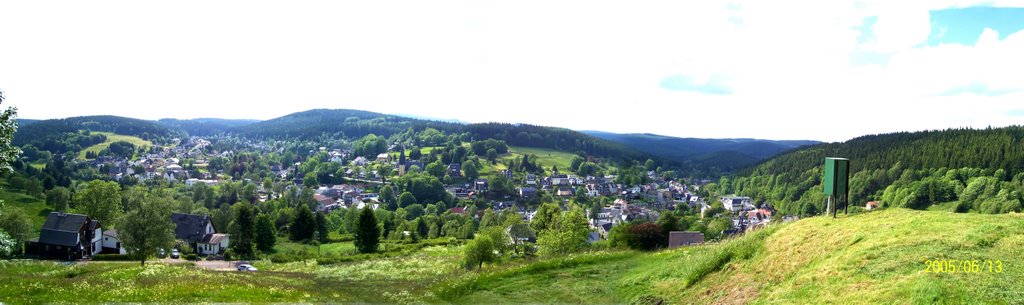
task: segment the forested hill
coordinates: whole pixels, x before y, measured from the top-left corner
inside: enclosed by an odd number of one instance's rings
[[[260,138],[291,139],[299,138],[306,139],[322,136],[358,138],[371,134],[382,136],[389,136],[407,131],[411,128],[417,132],[432,128],[447,134],[467,134],[470,139],[479,140],[489,139],[503,140],[510,145],[546,148],[575,153],[581,153],[623,160],[645,160],[649,158],[661,160],[649,154],[629,148],[624,145],[601,139],[563,128],[546,127],[523,124],[490,123],[474,124],[464,124],[417,119],[357,110],[335,109],[316,109],[287,115],[282,117],[230,129],[232,133],[248,137]]]
[[[25,126],[32,123],[37,122],[40,120],[30,119],[24,119],[18,118],[20,119],[16,119],[18,126]]]
[[[372,134],[380,136],[388,136],[402,132],[412,127],[430,127],[448,133],[455,131],[460,128],[460,124],[429,121],[358,110],[338,109],[315,109],[291,114],[273,119],[259,122],[250,125],[229,129],[232,133],[246,137],[282,139],[307,139],[314,138],[324,135],[357,138]]]
[[[20,125],[14,136],[13,144],[20,147],[30,143],[39,149],[58,153],[79,151],[83,148],[105,141],[102,136],[82,134],[79,131],[104,132],[109,132],[122,135],[134,136],[148,140],[177,137],[183,135],[180,131],[160,125],[153,121],[144,120],[114,116],[84,116],[61,119],[42,120]]]
[[[752,139],[720,139],[682,138],[650,134],[621,134],[596,131],[582,131],[583,133],[604,139],[625,144],[636,149],[686,164],[691,164],[696,168],[702,167],[714,171],[722,171],[727,172],[748,167],[778,154],[798,147],[820,143],[816,141],[804,140],[783,141]]]
[[[225,132],[232,128],[249,125],[259,122],[258,120],[240,120],[209,118],[202,118],[185,120],[179,119],[173,119],[165,118],[157,121],[158,123],[171,128],[178,129],[192,136],[207,136],[214,135]]]
[[[917,208],[939,208],[960,211],[1001,212],[1020,211],[1024,181],[1024,127],[1011,127],[979,130],[971,129],[951,129],[938,131],[904,132],[860,137],[841,143],[820,144],[782,154],[741,172],[731,179],[725,178],[714,186],[720,194],[733,193],[752,196],[758,201],[767,201],[782,207],[784,211],[806,213],[820,211],[825,200],[821,192],[821,170],[824,157],[842,157],[851,159],[851,201],[858,206],[870,200],[880,201],[884,205]]]

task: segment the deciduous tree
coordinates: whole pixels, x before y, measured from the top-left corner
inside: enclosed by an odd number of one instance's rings
[[[120,187],[116,182],[95,180],[87,183],[84,188],[75,194],[76,210],[80,213],[88,216],[93,219],[100,221],[101,224],[105,224],[113,223],[122,213],[122,203],[120,191]]]
[[[257,217],[255,237],[256,248],[264,253],[268,253],[272,252],[276,243],[276,230],[269,214],[262,213]]]
[[[129,200],[128,211],[117,223],[118,237],[129,254],[140,260],[140,264],[144,265],[147,258],[156,255],[159,249],[168,249],[172,247],[174,242],[174,224],[170,218],[172,210],[171,198],[160,195],[147,194],[142,198],[133,198]]]

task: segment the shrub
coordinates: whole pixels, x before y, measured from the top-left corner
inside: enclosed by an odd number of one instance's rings
[[[630,248],[648,251],[657,249],[663,246],[666,239],[661,227],[652,223],[644,223],[630,227],[627,231],[627,243]]]
[[[233,251],[230,249],[224,251],[223,256],[224,260],[232,260],[232,259],[234,256]]]
[[[194,253],[189,253],[184,256],[186,260],[193,261],[198,261],[199,259],[198,255],[197,255]]]
[[[341,234],[337,236],[330,236],[328,242],[329,243],[345,242],[354,241],[354,235],[352,234]]]
[[[189,253],[194,253],[193,249],[186,243],[179,241],[176,246],[180,253],[187,255]]]

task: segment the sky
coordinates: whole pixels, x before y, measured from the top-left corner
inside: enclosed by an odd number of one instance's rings
[[[345,108],[474,122],[511,122],[626,133],[651,133],[682,137],[844,140],[867,134],[965,127],[997,127],[1024,123],[1024,1],[787,1],[602,1],[498,1],[476,0],[454,1],[16,1],[0,0],[0,88],[22,118],[41,119],[108,114],[147,119],[208,117],[266,119],[315,108]]]

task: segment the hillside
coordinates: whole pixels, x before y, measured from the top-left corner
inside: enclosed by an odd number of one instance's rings
[[[645,160],[649,158],[658,158],[646,153],[632,149],[624,145],[582,134],[568,129],[520,124],[493,123],[471,124],[462,124],[424,120],[357,110],[335,109],[314,109],[231,129],[231,133],[247,137],[283,139],[308,139],[324,135],[335,136],[341,135],[351,138],[358,138],[370,134],[389,136],[404,132],[411,128],[416,131],[432,128],[448,134],[468,134],[470,138],[479,140],[491,138],[505,141],[510,145],[552,149],[574,153],[579,152],[622,160]]]
[[[232,128],[243,126],[259,122],[258,120],[240,120],[209,118],[201,118],[185,120],[179,119],[166,118],[156,121],[160,124],[170,128],[180,130],[192,136],[210,136],[226,132]]]
[[[18,126],[25,126],[39,121],[40,120],[30,119],[23,119],[20,118],[16,119],[16,124],[17,122]]]
[[[30,143],[41,150],[45,150],[57,154],[68,152],[78,152],[87,147],[105,142],[105,138],[90,132],[103,132],[140,138],[149,141],[157,139],[177,137],[183,135],[180,131],[160,125],[153,121],[113,116],[86,116],[38,121],[20,127],[14,135],[13,144],[20,147]]]
[[[1007,127],[994,129],[953,129],[937,131],[909,132],[864,136],[841,143],[819,144],[787,152],[741,172],[735,177],[724,179],[716,186],[720,194],[735,193],[753,197],[758,201],[766,201],[775,204],[787,213],[806,213],[822,210],[825,199],[820,193],[821,166],[824,157],[843,157],[851,159],[851,201],[857,205],[863,205],[865,201],[876,200],[886,205],[924,209],[934,204],[948,203],[952,210],[994,213],[1021,210],[1024,175],[1024,150],[1020,149],[1024,139],[1024,127]]]
[[[783,152],[802,146],[817,144],[817,141],[803,140],[784,141],[752,139],[719,139],[681,138],[650,134],[621,134],[596,131],[582,131],[583,133],[607,140],[617,142],[654,155],[666,158],[682,163],[687,163],[699,167],[704,167],[728,172],[752,165]]]
[[[78,155],[78,159],[86,159],[86,155],[90,152],[98,154],[115,142],[125,142],[132,143],[137,148],[148,147],[152,147],[153,143],[134,136],[128,136],[115,134],[107,132],[96,132],[93,134],[100,134],[104,136],[106,140],[103,142],[84,148]]]
[[[1024,242],[1024,219],[1019,215],[985,215],[889,209],[836,219],[817,217],[765,229],[720,243],[653,253],[620,252],[579,255],[464,277],[436,285],[433,293],[452,303],[628,303],[636,301],[646,305],[662,299],[668,304],[855,304],[1024,303],[1024,270],[1017,267],[1024,262],[1024,254],[1017,250]],[[937,260],[979,261],[977,272],[930,273],[926,261]]]

